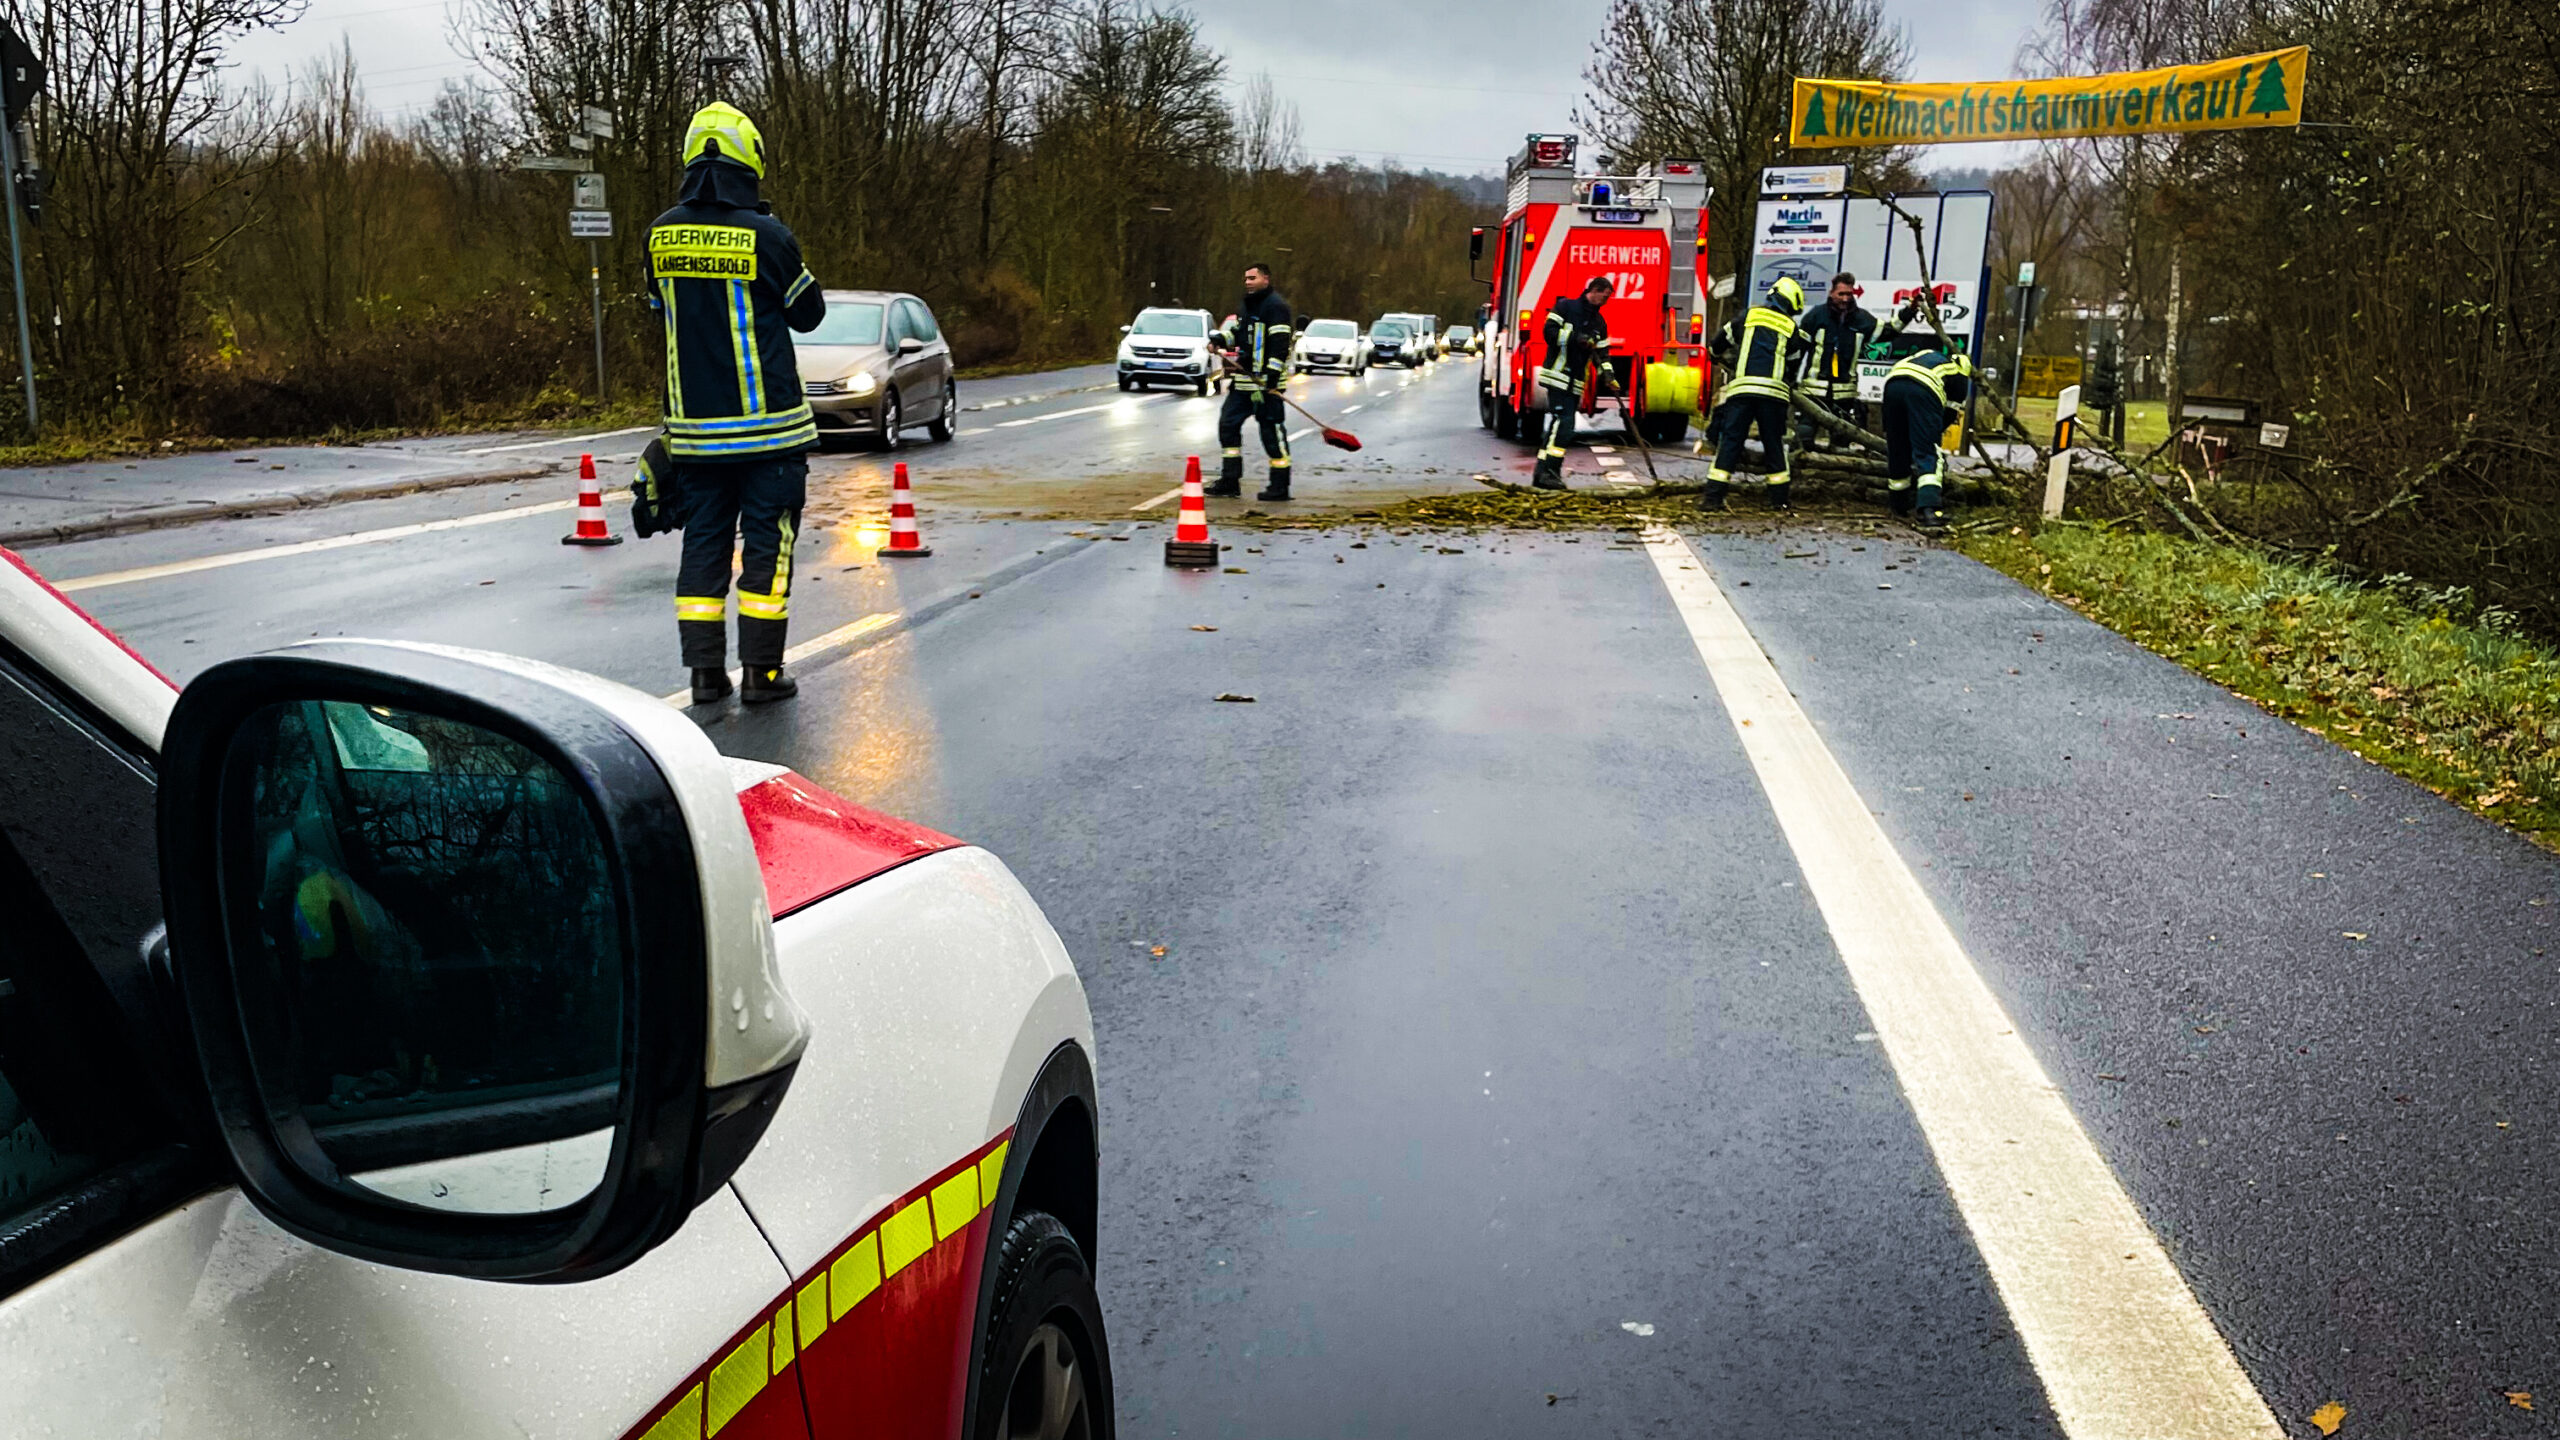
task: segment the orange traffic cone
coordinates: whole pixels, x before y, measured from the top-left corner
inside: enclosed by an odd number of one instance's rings
[[[609,546],[621,543],[622,537],[610,533],[602,498],[601,486],[592,454],[582,454],[576,524],[572,533],[561,538],[564,545]]]
[[[932,555],[931,549],[923,544],[918,529],[906,463],[897,462],[893,474],[893,497],[889,545],[880,553],[883,558],[917,558]]]
[[[1192,569],[1218,565],[1219,551],[1209,534],[1199,457],[1188,457],[1182,489],[1176,534],[1165,543],[1165,564]]]

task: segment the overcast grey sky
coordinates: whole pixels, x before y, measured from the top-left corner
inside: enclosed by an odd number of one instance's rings
[[[1190,0],[1205,36],[1227,56],[1237,85],[1266,72],[1280,94],[1299,108],[1305,145],[1317,158],[1394,159],[1409,167],[1471,172],[1495,169],[1527,131],[1568,128],[1606,0]],[[395,116],[423,110],[443,80],[473,68],[448,39],[447,0],[312,0],[304,17],[282,30],[254,36],[234,48],[235,59],[279,79],[346,40],[352,43],[372,103]],[[2040,7],[2036,0],[1884,0],[1887,14],[1911,34],[1918,80],[2004,78]],[[1998,163],[1993,147],[1949,146],[1930,156],[1944,165]]]

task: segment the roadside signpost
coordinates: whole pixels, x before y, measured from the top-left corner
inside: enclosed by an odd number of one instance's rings
[[[4,174],[9,191],[6,201],[19,362],[21,370],[27,431],[31,436],[41,433],[28,317],[19,211],[21,203],[29,207],[31,221],[40,202],[41,182],[22,144],[24,117],[44,84],[45,70],[41,60],[14,29],[0,23],[0,174]]]
[[[605,354],[604,315],[601,294],[601,259],[598,241],[613,237],[613,224],[604,175],[594,169],[590,156],[596,140],[614,138],[614,117],[609,108],[583,104],[579,109],[578,130],[567,138],[571,149],[584,154],[569,156],[535,156],[518,160],[514,167],[521,170],[568,172],[574,176],[568,219],[571,237],[588,241],[597,395],[600,404],[609,399]]]

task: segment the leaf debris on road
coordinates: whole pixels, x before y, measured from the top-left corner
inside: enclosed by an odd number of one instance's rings
[[[2324,1436],[2336,1435],[2348,1413],[2344,1404],[2333,1401],[2321,1406],[2307,1417],[2309,1423]]]
[[[1230,692],[1221,692],[1213,698],[1218,702],[1251,704],[1257,702],[1254,696]]]

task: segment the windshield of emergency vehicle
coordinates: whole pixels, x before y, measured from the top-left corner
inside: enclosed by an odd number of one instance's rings
[[[1179,336],[1197,338],[1207,335],[1207,324],[1204,316],[1177,312],[1143,312],[1132,328],[1132,334],[1156,336]]]
[[[830,302],[826,309],[826,314],[816,329],[797,336],[796,343],[803,345],[869,346],[882,344],[885,306],[875,302]]]

